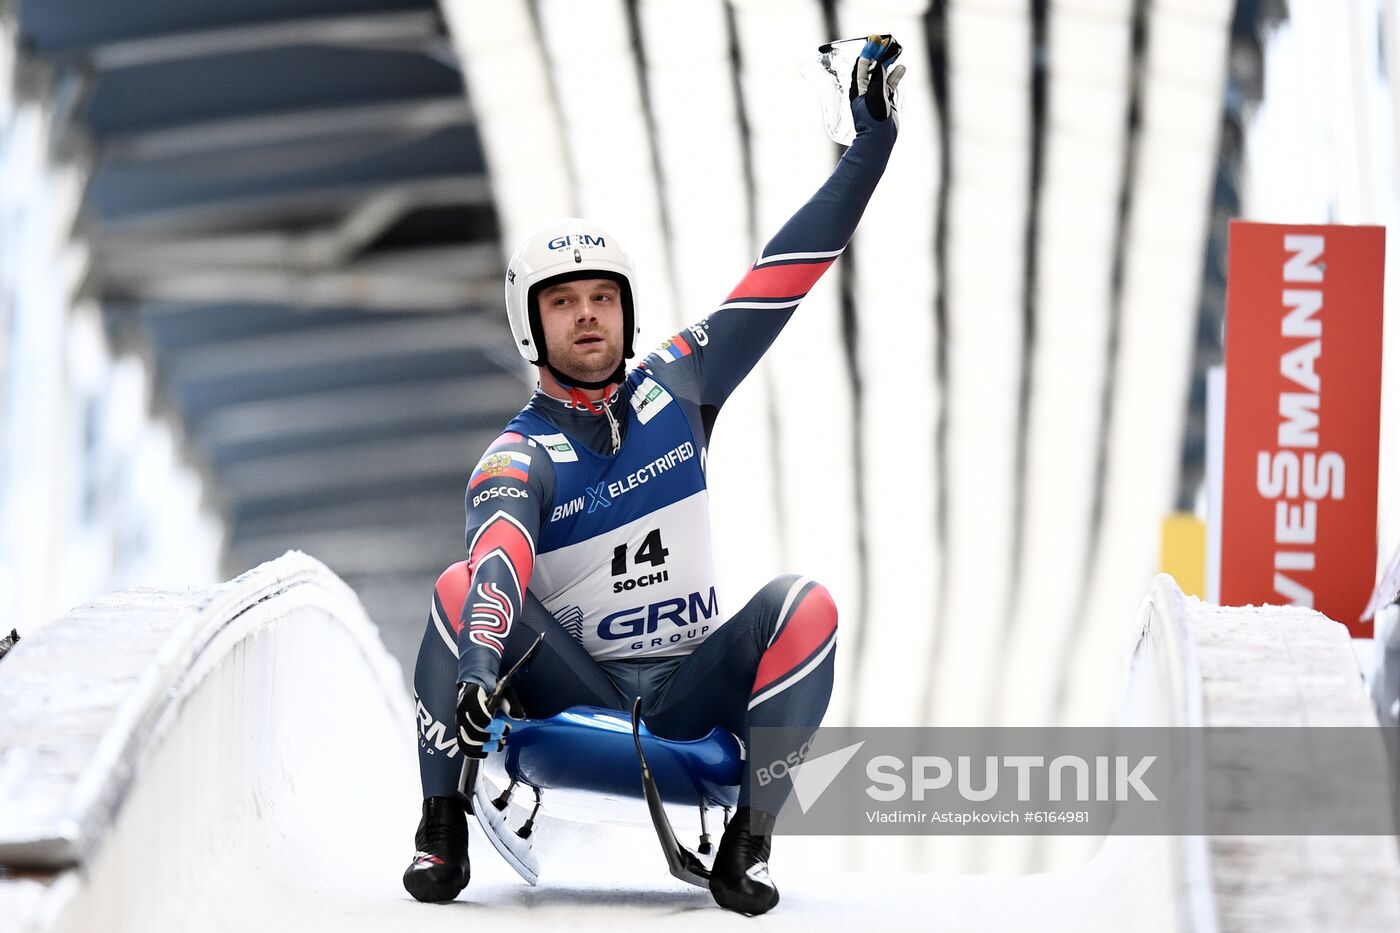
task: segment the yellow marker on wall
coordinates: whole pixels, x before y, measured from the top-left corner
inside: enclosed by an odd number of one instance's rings
[[[1184,593],[1204,599],[1206,591],[1205,581],[1206,559],[1206,524],[1191,513],[1173,513],[1162,521],[1160,570],[1173,576]]]

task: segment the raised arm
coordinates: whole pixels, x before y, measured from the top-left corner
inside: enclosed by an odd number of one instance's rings
[[[856,97],[851,104],[857,136],[827,180],[767,243],[756,262],[723,303],[706,318],[683,331],[647,359],[648,367],[664,366],[664,379],[670,387],[700,404],[718,409],[771,345],[806,294],[845,249],[886,166],[897,132],[897,121],[885,95],[873,105],[883,118],[871,114],[873,87],[865,95]]]

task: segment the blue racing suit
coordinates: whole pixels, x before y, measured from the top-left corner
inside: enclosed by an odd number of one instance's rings
[[[424,797],[455,794],[461,767],[454,728],[457,683],[475,682],[490,690],[498,677],[542,632],[547,635],[538,655],[514,686],[528,716],[549,716],[576,704],[625,709],[640,695],[648,728],[666,738],[694,739],[721,725],[746,742],[751,726],[817,727],[825,713],[833,681],[837,612],[830,595],[819,583],[797,576],[776,577],[735,614],[726,617],[716,595],[705,470],[708,445],[719,409],[779,334],[804,296],[846,247],[887,162],[896,134],[895,120],[875,121],[860,98],[852,104],[858,135],[825,183],[776,234],[722,305],[651,353],[602,404],[582,408],[537,391],[484,454],[467,482],[467,559],[446,571],[439,580],[415,671],[421,774]],[[614,453],[609,415],[620,429],[621,445]],[[739,805],[748,802],[747,774]]]

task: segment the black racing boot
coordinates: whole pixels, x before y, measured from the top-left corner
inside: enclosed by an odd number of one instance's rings
[[[778,903],[779,893],[769,877],[768,866],[774,817],[766,812],[745,807],[738,809],[726,827],[713,864],[710,881],[710,890],[715,900],[721,907],[748,915],[764,914]]]
[[[422,817],[415,836],[416,851],[413,861],[402,877],[405,888],[417,900],[427,902],[445,902],[453,900],[470,881],[470,871],[466,815],[461,801],[454,797],[430,797],[424,800]]]

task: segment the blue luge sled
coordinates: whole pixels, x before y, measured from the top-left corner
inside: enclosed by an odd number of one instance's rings
[[[645,797],[629,713],[598,707],[578,706],[544,719],[513,720],[503,752],[503,766],[511,779],[538,789],[565,788],[614,796]],[[664,802],[734,808],[743,764],[739,741],[727,731],[717,728],[696,740],[680,741],[654,736],[642,722],[639,731],[645,755]]]
[[[540,865],[533,848],[534,824],[547,789],[565,789],[608,796],[644,798],[671,874],[701,888],[708,885],[709,869],[696,854],[679,843],[665,810],[665,803],[698,805],[701,827],[699,854],[708,856],[712,850],[706,818],[707,808],[719,805],[727,815],[736,805],[744,761],[739,739],[718,727],[705,736],[688,742],[653,736],[640,719],[641,698],[636,699],[630,714],[599,707],[579,706],[544,719],[510,719],[497,712],[489,730],[495,738],[485,749],[501,759],[509,784],[494,798],[484,785],[479,759],[466,758],[459,787],[485,835],[510,866],[531,886],[537,883]],[[544,640],[543,633],[499,680],[487,700],[487,710],[499,711],[509,684],[529,663]],[[533,808],[522,825],[513,830],[506,821],[512,799],[521,786],[531,789]]]

